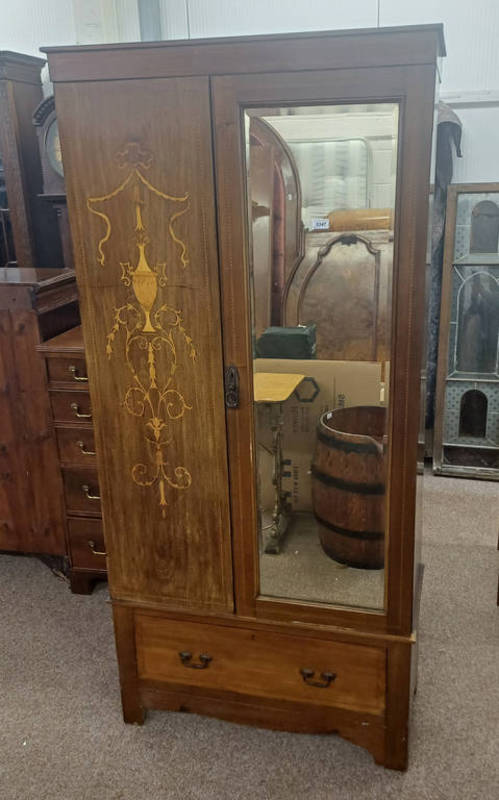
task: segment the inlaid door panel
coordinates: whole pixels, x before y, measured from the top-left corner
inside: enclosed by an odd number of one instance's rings
[[[208,80],[203,77],[138,81],[107,81],[57,86],[56,98],[75,251],[95,434],[111,590],[114,598],[164,602],[177,606],[230,610],[233,604],[222,362]]]

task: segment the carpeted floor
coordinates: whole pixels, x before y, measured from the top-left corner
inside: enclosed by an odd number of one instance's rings
[[[496,800],[499,795],[499,611],[496,606],[499,485],[491,483],[428,477],[426,484],[425,540],[425,581],[423,594],[419,685],[412,730],[410,769],[405,774],[390,772],[376,766],[367,752],[335,737],[275,733],[182,714],[150,713],[143,728],[122,724],[110,613],[105,586],[101,585],[91,597],[71,596],[66,585],[36,559],[0,556],[0,800],[281,800]]]
[[[350,605],[374,609],[383,607],[384,597],[384,570],[371,570],[351,568],[337,562],[328,557],[321,547],[319,535],[318,525],[311,513],[303,512],[293,516],[286,531],[279,556],[262,553],[261,558],[260,586],[262,594],[295,600],[306,599],[312,601],[343,605]]]

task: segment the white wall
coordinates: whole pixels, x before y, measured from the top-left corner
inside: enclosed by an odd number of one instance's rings
[[[160,0],[163,38],[201,37],[310,30],[367,27],[444,22],[448,55],[443,67],[442,100],[450,99],[463,122],[463,158],[456,166],[454,181],[499,181],[499,154],[497,145],[499,116],[499,0],[366,0]],[[0,48],[36,54],[40,45],[70,44],[106,41],[128,41],[140,38],[137,5],[138,0],[0,0],[2,7],[2,26],[0,30]]]
[[[11,50],[33,55],[40,55],[38,48],[42,45],[54,45],[76,41],[75,20],[71,0],[1,0],[0,5],[1,16],[0,39],[0,50]]]
[[[375,27],[377,23],[378,5],[377,0],[189,0],[189,16],[191,37],[251,34],[360,27]],[[171,0],[170,5],[174,4],[175,0]]]
[[[380,25],[415,24],[437,22],[444,22],[447,54],[443,64],[443,78],[441,88],[441,99],[451,104],[463,123],[462,151],[464,157],[455,161],[453,183],[499,181],[499,26],[499,0],[389,0],[380,0]]]
[[[456,159],[454,166],[453,183],[482,182],[499,182],[499,101],[489,105],[463,107],[459,106],[454,109],[463,123],[462,146],[463,159]]]

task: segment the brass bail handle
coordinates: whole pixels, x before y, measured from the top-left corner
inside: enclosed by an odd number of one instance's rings
[[[77,446],[78,446],[82,454],[90,456],[95,456],[97,452],[93,451],[87,450],[84,442],[80,440],[80,441],[77,442]]]
[[[72,402],[70,406],[76,418],[81,419],[91,419],[93,414],[89,413],[81,413],[79,407],[79,406],[76,402]]]
[[[79,376],[77,367],[74,365],[70,365],[69,367],[69,371],[72,376],[73,380],[80,382],[88,382],[88,377],[84,376]]]
[[[102,556],[106,557],[107,555],[106,551],[101,551],[96,549],[96,545],[95,541],[91,540],[88,540],[88,545],[92,553],[96,556]]]
[[[92,494],[89,485],[85,484],[84,483],[81,487],[82,491],[85,495],[88,500],[93,500],[97,501],[101,500],[101,499],[100,495],[94,494]]]

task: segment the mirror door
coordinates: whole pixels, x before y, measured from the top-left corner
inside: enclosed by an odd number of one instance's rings
[[[417,142],[417,113],[432,116],[431,103],[424,109],[415,86],[402,69],[374,70],[362,76],[355,71],[307,74],[221,77],[213,81],[219,213],[219,237],[224,308],[224,361],[240,371],[240,407],[227,411],[232,502],[237,608],[243,613],[309,620],[345,621],[355,609],[357,620],[374,619],[373,628],[385,626],[404,548],[412,542],[401,543],[402,503],[391,491],[394,472],[407,458],[401,434],[405,428],[414,447],[414,481],[417,450],[418,399],[415,378],[407,373],[407,357],[421,358],[416,333],[406,328],[420,296],[412,276],[415,225],[425,223],[427,178],[418,173],[417,156],[425,166],[427,142]],[[425,202],[411,208],[411,192],[404,192],[403,173],[419,191]],[[405,406],[393,401],[395,388],[405,399]],[[399,238],[404,220],[410,240]],[[402,144],[405,136],[413,145],[412,155]],[[414,392],[407,403],[409,382]],[[411,423],[409,405],[416,417]]]

